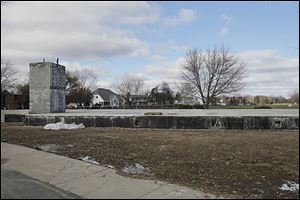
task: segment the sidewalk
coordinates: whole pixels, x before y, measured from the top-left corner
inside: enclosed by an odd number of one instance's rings
[[[217,196],[205,193],[185,187],[180,186],[163,182],[156,182],[149,180],[143,180],[120,176],[121,175],[116,174],[116,170],[88,163],[82,161],[61,156],[50,153],[44,152],[29,148],[19,146],[1,142],[1,159],[8,159],[1,167],[2,169],[15,170],[29,176],[52,185],[56,187],[75,194],[85,198],[120,198],[145,199],[149,198],[172,199],[197,199],[218,198]]]
[[[63,190],[56,187],[33,178],[29,176],[23,174],[17,171],[5,169],[1,168],[1,199],[42,199],[82,199],[82,197],[69,192]]]

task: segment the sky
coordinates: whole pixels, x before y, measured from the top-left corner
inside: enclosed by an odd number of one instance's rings
[[[205,50],[222,45],[228,48],[247,64],[248,75],[244,80],[246,87],[237,94],[244,95],[279,95],[286,96],[294,90],[299,91],[299,3],[283,1],[249,2],[185,1],[153,1],[149,2],[135,1],[122,2],[110,1],[43,2],[1,2],[1,57],[10,60],[17,70],[20,81],[25,80],[29,70],[29,63],[44,61],[55,62],[58,56],[61,64],[66,66],[67,71],[89,71],[97,76],[96,86],[113,89],[112,85],[126,73],[132,73],[145,78],[146,88],[150,89],[164,81],[168,82],[172,88],[176,91],[175,83],[180,82],[182,73],[181,64],[188,49],[193,48]]]

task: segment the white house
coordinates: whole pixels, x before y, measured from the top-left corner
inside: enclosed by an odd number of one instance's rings
[[[104,101],[99,94],[93,94],[92,103],[92,105],[98,104],[102,106],[104,105]]]
[[[92,104],[93,106],[97,104],[102,107],[118,107],[123,106],[124,102],[124,101],[120,96],[108,89],[100,88],[99,88],[92,92],[93,93]]]

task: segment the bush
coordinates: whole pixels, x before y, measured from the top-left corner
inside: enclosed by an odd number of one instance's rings
[[[204,109],[204,106],[199,104],[195,104],[194,107],[196,109]]]
[[[180,104],[176,107],[179,109],[204,109],[204,106],[199,104],[191,105],[184,105]]]
[[[93,104],[92,109],[101,109],[102,107],[102,105],[98,103],[94,105]]]
[[[254,109],[272,109],[272,107],[268,106],[255,106]]]
[[[178,109],[192,109],[193,107],[194,106],[186,105],[179,104],[178,107]]]

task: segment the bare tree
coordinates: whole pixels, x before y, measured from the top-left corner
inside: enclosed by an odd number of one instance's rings
[[[17,83],[16,73],[17,73],[13,65],[10,60],[4,59],[2,56],[1,58],[1,93],[5,91],[9,91],[13,89],[17,85],[16,81]]]
[[[79,87],[86,88],[92,90],[94,90],[96,86],[96,84],[97,78],[95,74],[94,74],[90,71],[78,71],[74,72],[75,77],[77,77],[79,85],[81,86]]]
[[[125,99],[126,103],[130,105],[131,104],[130,100],[130,96],[133,95],[135,95],[142,94],[144,90],[145,82],[144,78],[140,76],[134,74],[126,73],[128,74],[124,74],[119,81],[114,84],[113,87],[117,90],[119,94],[121,94],[124,99]]]
[[[87,105],[89,105],[92,97],[92,90],[95,89],[97,77],[91,72],[89,71],[77,71],[73,73],[69,71],[67,71],[66,76],[67,85],[67,89],[66,100],[67,104],[72,103],[76,103],[82,105],[82,104]]]
[[[68,71],[66,73],[66,89],[67,93],[71,90],[73,90],[80,87],[78,86],[80,85],[78,81],[78,79],[72,72]]]
[[[174,97],[173,92],[170,87],[168,83],[164,81],[161,84],[153,88],[152,89],[150,95],[152,103],[156,105],[160,105],[162,104],[167,105],[174,104]]]
[[[192,49],[187,51],[184,62],[182,65],[183,71],[183,82],[179,89],[182,93],[186,95],[195,97],[201,100],[205,108],[207,108],[213,99],[217,96],[223,94],[227,94],[236,92],[242,89],[244,85],[242,81],[245,76],[246,78],[246,71],[245,64],[237,57],[231,53],[229,48],[221,47],[216,47],[212,50],[208,49],[205,53],[200,50],[196,49]]]
[[[291,102],[291,103],[295,103],[299,104],[299,91],[295,90],[289,94],[289,98]]]
[[[17,83],[16,73],[17,73],[13,65],[10,60],[4,59],[6,58],[1,57],[1,108],[2,110],[5,106],[6,108],[6,98],[7,94],[13,90],[16,87]]]

